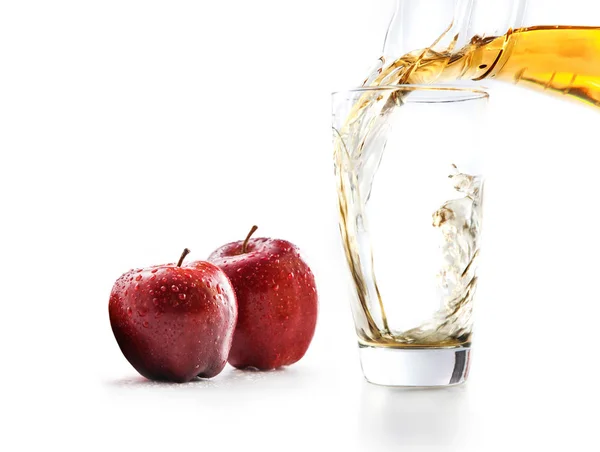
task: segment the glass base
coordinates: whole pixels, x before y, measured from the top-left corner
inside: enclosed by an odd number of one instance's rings
[[[467,381],[470,359],[470,347],[448,348],[401,348],[375,347],[360,345],[360,359],[364,377],[371,383],[389,386],[418,387],[435,387],[457,385]]]

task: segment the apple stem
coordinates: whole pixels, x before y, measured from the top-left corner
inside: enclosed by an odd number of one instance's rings
[[[258,228],[256,225],[253,225],[246,238],[242,246],[242,254],[246,253],[248,243],[251,237]]]
[[[182,253],[177,264],[177,267],[181,267],[182,263],[185,258],[190,252],[191,251],[187,248],[185,248]]]

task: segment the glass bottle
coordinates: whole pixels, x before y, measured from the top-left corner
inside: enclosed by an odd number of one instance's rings
[[[382,55],[376,68],[364,82],[364,86],[378,86],[402,84],[427,84],[444,82],[494,80],[516,84],[542,91],[579,100],[600,108],[600,6],[595,2],[574,0],[567,4],[553,0],[499,0],[495,1],[475,0],[397,0],[395,11],[387,31]]]

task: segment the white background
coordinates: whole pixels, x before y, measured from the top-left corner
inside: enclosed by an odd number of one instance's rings
[[[486,259],[477,301],[475,348],[470,382],[449,390],[395,390],[366,384],[360,371],[338,238],[331,156],[330,91],[359,84],[379,53],[392,2],[359,0],[249,1],[20,1],[0,2],[0,297],[2,450],[188,450],[368,450],[423,446],[427,450],[598,450],[598,321],[600,317],[598,167],[600,115],[591,109],[509,87],[494,87],[491,94],[489,140],[481,144],[489,159],[486,214]],[[113,337],[107,315],[108,296],[114,280],[129,268],[174,261],[187,245],[198,260],[225,242],[241,239],[255,222],[263,235],[286,238],[303,248],[317,277],[320,294],[320,317],[315,339],[303,361],[287,369],[268,373],[245,373],[228,368],[215,379],[176,386],[143,381],[122,356]]]

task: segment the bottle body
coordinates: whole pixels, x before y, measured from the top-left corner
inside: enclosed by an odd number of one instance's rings
[[[480,81],[486,79],[512,83],[558,95],[573,98],[594,106],[600,106],[600,26],[548,25],[521,26],[535,20],[535,7],[525,14],[527,3],[523,0],[509,0],[498,2],[487,2],[468,0],[435,0],[437,9],[427,9],[425,3],[412,0],[398,0],[396,11],[388,29],[380,67],[365,80],[365,85],[416,84],[454,82],[458,80]]]

